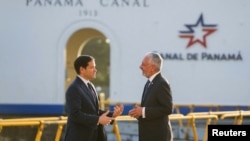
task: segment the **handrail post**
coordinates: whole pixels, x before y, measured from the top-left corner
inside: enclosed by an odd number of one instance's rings
[[[100,109],[105,110],[105,94],[103,93],[101,93],[99,94],[100,98]]]
[[[55,141],[60,141],[60,140],[62,133],[64,123],[63,125],[63,123],[59,123],[58,126],[55,138]]]
[[[181,114],[180,111],[179,107],[180,106],[176,105],[174,106],[177,114]],[[179,119],[178,122],[179,122],[179,126],[182,127],[183,127],[183,123],[182,119]]]
[[[240,115],[239,113],[239,116],[237,124],[240,125],[242,124],[243,120],[243,111],[239,111]]]
[[[44,127],[44,122],[42,121],[40,121],[40,124],[38,128],[36,136],[35,141],[40,141],[41,139]]]
[[[3,128],[2,124],[1,126],[0,124],[0,134]],[[3,119],[0,119],[0,123],[2,120]]]
[[[113,132],[115,133],[117,141],[121,141],[120,133],[119,128],[116,120],[115,122],[114,120],[113,125]]]
[[[192,115],[191,121],[193,133],[194,135],[194,141],[198,141],[198,135],[197,134],[195,120],[194,115]]]
[[[208,133],[208,126],[211,122],[211,118],[208,118],[206,123],[205,128],[203,139],[203,141],[207,141]]]

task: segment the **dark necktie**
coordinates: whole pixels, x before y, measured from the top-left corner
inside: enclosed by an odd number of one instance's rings
[[[94,89],[90,83],[87,83],[89,89],[91,93],[95,103],[96,103],[97,99]]]
[[[150,84],[150,81],[148,80],[145,85],[143,93],[143,99],[142,97],[143,101],[145,99],[147,90]]]

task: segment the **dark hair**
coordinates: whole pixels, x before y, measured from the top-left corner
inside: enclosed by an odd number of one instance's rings
[[[74,62],[74,67],[77,74],[81,73],[80,72],[80,67],[87,68],[89,62],[95,59],[93,58],[95,57],[93,57],[89,55],[82,55],[78,57]]]

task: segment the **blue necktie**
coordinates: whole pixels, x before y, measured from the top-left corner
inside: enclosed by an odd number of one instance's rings
[[[89,89],[91,93],[95,103],[96,103],[97,99],[94,89],[90,83],[87,83]]]

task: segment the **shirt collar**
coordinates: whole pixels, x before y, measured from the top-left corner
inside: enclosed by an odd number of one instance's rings
[[[161,72],[160,71],[154,74],[150,77],[148,78],[150,79],[148,79],[151,83],[152,81],[156,76],[157,75]]]
[[[90,83],[90,81],[85,79],[79,75],[76,76],[79,77],[87,86],[87,83]]]

